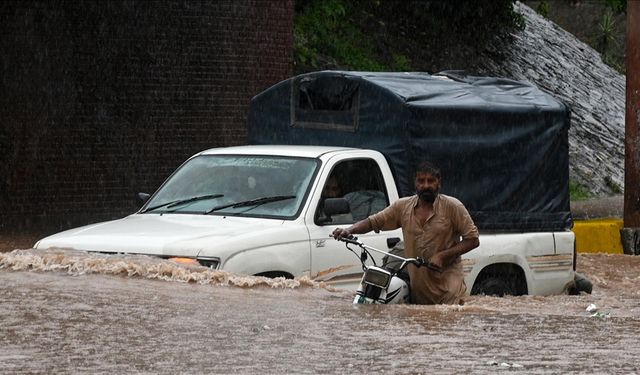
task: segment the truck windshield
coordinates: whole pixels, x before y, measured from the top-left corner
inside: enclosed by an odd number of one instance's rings
[[[292,219],[298,215],[318,166],[317,159],[271,156],[241,155],[201,155],[188,160],[166,181],[139,213],[180,213],[234,216],[251,216],[284,219]]]

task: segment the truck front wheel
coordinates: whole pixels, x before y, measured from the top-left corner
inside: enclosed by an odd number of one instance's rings
[[[271,278],[275,278],[282,277],[286,279],[294,279],[293,275],[290,274],[285,272],[277,271],[268,271],[270,272],[265,272],[256,274],[255,276],[259,276]]]

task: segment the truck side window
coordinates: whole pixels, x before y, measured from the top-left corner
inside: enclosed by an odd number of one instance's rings
[[[291,122],[292,127],[309,128],[354,132],[358,130],[360,101],[360,85],[357,80],[345,80],[342,75],[329,75],[321,77],[304,77],[295,79],[291,93]]]
[[[341,162],[334,167],[324,185],[322,195],[315,217],[316,225],[331,225],[352,224],[384,209],[389,203],[383,177],[379,167],[375,161],[370,159],[354,159]],[[323,201],[327,198],[344,198],[349,203],[350,214],[327,216],[323,210]]]

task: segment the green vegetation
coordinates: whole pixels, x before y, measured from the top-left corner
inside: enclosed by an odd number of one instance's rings
[[[509,35],[512,30],[525,27],[522,16],[513,12],[513,0],[495,0],[488,2],[461,0],[417,0],[395,1],[367,0],[297,0],[294,27],[294,41],[295,73],[329,68],[336,69],[371,71],[430,71],[450,69],[468,69],[477,52],[494,42],[496,37]]]
[[[613,194],[622,194],[624,191],[622,187],[617,183],[609,176],[606,176],[604,179],[606,184],[609,188]]]
[[[527,4],[536,8],[537,13],[558,23],[563,27],[576,31],[577,26],[581,31],[576,35],[600,53],[603,61],[621,74],[625,74],[624,45],[625,32],[623,27],[624,21],[624,12],[626,14],[627,0],[592,0],[587,4],[592,13],[584,13],[579,6],[580,1],[570,0],[565,1],[531,0]],[[579,20],[584,16],[595,16],[599,18],[598,22],[578,25],[571,21],[570,11],[567,18],[567,9],[573,9],[577,14],[575,18]]]
[[[574,182],[570,181],[569,184],[570,196],[570,200],[572,201],[576,201],[585,200],[591,198],[592,198],[592,194],[584,187]]]
[[[627,0],[604,0],[606,5],[614,12],[617,13],[626,13],[627,4]]]
[[[365,34],[351,18],[355,11],[354,3],[341,0],[329,0],[327,1],[311,1],[301,8],[295,20],[294,37],[296,66],[306,66],[314,69],[319,68],[321,59],[333,59],[336,65],[341,67],[367,71],[404,70],[410,69],[409,59],[402,55],[392,55],[392,64],[386,64],[378,58],[372,39]]]
[[[616,52],[618,49],[618,40],[619,34],[618,29],[613,12],[611,10],[607,10],[604,14],[598,26],[598,30],[595,37],[595,43],[596,49],[602,56],[603,61],[615,69],[624,74],[624,62],[620,57],[616,56]]]
[[[536,12],[542,16],[546,18],[547,18],[549,13],[550,7],[548,1],[544,0],[542,0],[538,5],[536,8]]]

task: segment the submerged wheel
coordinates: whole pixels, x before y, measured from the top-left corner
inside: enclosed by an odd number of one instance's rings
[[[260,276],[264,277],[273,278],[283,277],[286,279],[293,279],[294,277],[290,274],[285,272],[277,271],[271,271],[267,272],[264,272],[253,275],[256,276]]]
[[[489,276],[477,282],[472,289],[471,294],[488,295],[503,297],[505,295],[515,295],[518,293],[505,280],[498,277],[493,276]]]
[[[499,296],[511,295],[516,296],[525,295],[529,292],[524,271],[518,265],[511,263],[495,263],[484,268],[477,277],[471,290],[471,294],[479,294]]]

